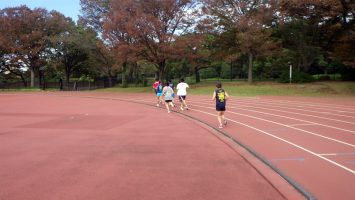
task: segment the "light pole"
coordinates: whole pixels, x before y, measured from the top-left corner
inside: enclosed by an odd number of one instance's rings
[[[289,66],[289,82],[291,85],[292,81],[292,65],[290,61]]]

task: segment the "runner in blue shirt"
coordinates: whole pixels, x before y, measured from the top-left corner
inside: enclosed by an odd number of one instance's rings
[[[226,119],[225,118],[224,113],[226,109],[226,101],[229,97],[228,93],[224,90],[223,91],[221,82],[218,82],[216,85],[217,89],[214,91],[213,95],[212,100],[216,100],[216,106],[217,116],[219,124],[219,128],[223,128],[223,124],[226,125],[227,123]]]
[[[162,102],[162,97],[163,87],[161,81],[159,81],[159,85],[158,83],[156,90],[157,100],[157,107],[159,107]]]

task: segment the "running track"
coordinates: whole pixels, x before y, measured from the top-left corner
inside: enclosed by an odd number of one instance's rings
[[[355,98],[320,98],[274,97],[232,97],[228,102],[226,116],[229,122],[228,126],[223,131],[260,154],[296,182],[301,185],[318,199],[355,199]],[[190,95],[187,100],[190,110],[182,112],[188,115],[192,116],[217,127],[217,121],[213,102],[210,96],[196,96]],[[155,104],[155,98],[151,95],[125,94],[121,97],[113,96],[115,98],[138,102],[142,102],[153,105]],[[100,94],[100,97],[111,95],[105,94]],[[98,96],[92,94],[88,96]]]
[[[230,122],[223,131],[260,154],[295,181],[301,185],[318,199],[355,199],[355,191],[355,103],[354,98],[312,98],[278,97],[257,97],[253,98],[243,97],[232,97],[228,102],[226,116]],[[209,96],[194,96],[190,95],[187,100],[190,110],[182,112],[212,125],[217,126],[217,121],[214,109],[214,103]],[[49,95],[68,96],[79,96],[87,98],[104,98],[137,102],[155,105],[155,99],[153,95],[141,94],[125,94],[95,93],[90,92],[86,93],[54,93]],[[174,115],[175,113],[168,114],[157,108],[157,112],[162,115]]]

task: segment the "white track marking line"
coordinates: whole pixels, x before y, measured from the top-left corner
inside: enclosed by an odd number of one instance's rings
[[[259,98],[260,99],[253,99],[253,101],[249,100],[249,101],[244,99],[240,99],[240,97],[234,96],[232,96],[233,101],[241,103],[246,102],[250,103],[257,102],[263,104],[275,104],[283,106],[287,106],[304,107],[310,107],[320,109],[330,110],[328,109],[331,108],[335,110],[333,111],[339,111],[339,108],[340,109],[345,109],[345,111],[341,111],[339,112],[349,112],[348,110],[354,110],[355,110],[355,108],[351,106],[338,105],[324,106],[323,106],[320,104],[310,102],[306,103],[307,102],[301,103],[291,103],[293,102],[288,103],[287,101],[282,102],[282,100],[275,100]],[[355,113],[355,112],[352,112],[350,111],[350,113]]]
[[[329,140],[339,143],[355,148],[355,145],[332,138],[315,133],[298,128],[294,127],[288,125],[273,121],[264,119],[262,118],[252,116],[244,114],[237,113],[232,111],[228,111],[228,113],[230,113],[238,115],[245,116],[247,117],[256,119],[264,121],[286,127],[293,129],[310,134],[316,136]],[[215,108],[201,106],[195,105],[193,106],[195,107],[199,107],[209,109],[213,109]]]
[[[261,99],[256,101],[242,101],[234,100],[233,98],[233,102],[238,102],[244,104],[244,103],[256,105],[254,104],[259,104],[266,105],[264,104],[271,105],[281,107],[285,107],[294,109],[299,108],[297,109],[304,108],[306,109],[309,108],[320,110],[323,110],[329,112],[333,112],[348,113],[355,114],[355,112],[340,110],[338,108],[332,107],[333,109],[317,107],[309,105],[304,105],[302,106],[298,105],[286,104],[282,104],[272,101],[265,101]]]
[[[312,115],[300,113],[295,112],[287,111],[276,109],[268,108],[252,105],[247,104],[245,105],[232,103],[229,103],[229,105],[238,105],[238,108],[241,105],[243,105],[240,107],[246,107],[259,108],[268,110],[272,110],[282,112],[296,114],[301,115],[314,117],[324,119],[332,120],[346,123],[355,124],[355,122],[351,122],[342,120],[339,120],[331,118],[323,117]],[[355,117],[343,115],[334,114],[330,113],[320,112],[315,112],[316,113],[328,114],[338,116],[346,117],[350,118],[354,118],[355,120]],[[288,108],[286,109],[292,109],[304,111],[309,112],[313,112],[315,111],[311,111],[302,109]],[[276,107],[283,108],[285,107],[276,106],[272,106],[270,107]]]
[[[317,155],[324,156],[335,156],[337,154],[335,153],[329,153],[327,154],[319,154]]]
[[[351,152],[353,153],[330,153],[320,154],[318,155],[325,156],[348,156],[355,155],[355,152]]]
[[[293,127],[300,126],[311,126],[315,124],[290,124],[289,126]]]
[[[316,112],[328,114],[336,112],[341,113],[346,113],[355,114],[355,112],[351,112],[337,109],[332,109],[326,108],[328,109],[323,108],[319,108],[307,106],[287,105],[288,104],[282,105],[281,105],[277,103],[261,102],[261,101],[256,103],[264,105],[270,105],[275,107],[295,109],[298,110],[307,110],[311,109],[315,111],[313,112]],[[250,102],[245,102],[242,104],[250,104]],[[341,114],[336,114],[339,115]]]
[[[295,107],[297,108],[312,109],[325,111],[329,112],[333,112],[346,113],[355,114],[355,112],[340,110],[337,108],[329,109],[331,108],[322,108],[318,107],[318,108],[314,106],[313,107],[310,105],[304,106],[294,105],[290,105],[284,104],[286,105],[282,105],[281,106],[284,106],[288,108],[295,108]],[[268,104],[280,106],[280,105],[280,104],[281,103],[273,102],[268,102],[258,101],[259,104],[264,104],[262,105]]]
[[[331,108],[338,108],[351,110],[355,110],[354,106],[345,105],[333,104],[320,103],[304,102],[284,100],[278,100],[266,99],[262,99],[262,101],[275,102],[287,103],[289,106],[289,103],[299,105],[315,106]]]
[[[275,109],[261,107],[253,106],[247,106],[251,108],[262,109],[276,111],[281,112],[294,114],[306,116],[317,118],[329,120],[340,122],[344,123],[353,124],[355,125],[355,122],[352,122],[341,120],[331,118],[323,117],[312,115],[300,113],[287,111]]]
[[[287,109],[300,111],[311,112],[309,113],[325,114],[330,115],[343,117],[355,119],[355,116],[351,116],[347,115],[338,114],[327,111],[328,112],[317,111],[309,110],[309,109],[307,110],[299,108],[291,107],[285,107],[274,105],[268,105],[268,107],[271,107],[283,109]],[[253,104],[249,104],[251,103],[247,104],[240,104],[238,105],[248,106],[258,106],[258,103],[257,105]],[[235,105],[235,103],[231,103],[233,104]],[[236,104],[237,105],[239,104]]]
[[[273,103],[285,105],[289,105],[303,107],[310,107],[314,108],[315,107],[319,109],[325,109],[329,108],[334,109],[332,108],[339,109],[343,109],[347,111],[350,110],[350,112],[355,111],[355,107],[350,105],[350,106],[335,104],[331,104],[325,105],[321,103],[311,102],[297,102],[281,100],[265,99],[260,99],[260,102],[267,103]]]
[[[317,153],[314,152],[298,145],[279,137],[266,132],[249,125],[239,122],[233,120],[228,118],[225,118],[230,121],[247,127],[258,131],[269,136],[277,139],[284,142],[289,144],[293,146],[309,153],[317,157],[333,164],[353,174],[355,174],[355,171],[352,170],[342,165],[317,154]],[[190,110],[192,110],[203,113],[208,115],[215,116],[217,115],[213,114],[195,109],[191,109],[190,107]],[[130,100],[128,99],[112,98],[108,98],[106,99],[119,100]],[[148,101],[138,100],[132,100],[132,102],[146,102]],[[89,98],[94,98],[96,97],[89,96]],[[149,101],[147,102],[151,103],[153,102]]]
[[[268,107],[278,108],[282,109],[286,109],[302,111],[314,113],[321,114],[325,114],[330,115],[343,117],[355,119],[355,116],[351,116],[347,115],[337,114],[330,112],[315,111],[302,109],[293,107],[284,107],[279,105],[269,104],[267,103],[265,104],[269,106]],[[235,105],[239,107],[239,106],[246,107],[256,107],[261,106],[262,102],[251,102],[249,101],[245,102],[245,101],[237,103],[235,103],[239,101],[234,100],[230,100],[228,104],[231,105]],[[212,100],[204,100],[205,102],[209,102]],[[200,102],[202,101],[201,99],[199,100],[195,100]],[[264,108],[267,109],[272,109],[270,108]],[[286,111],[289,112],[291,111]],[[284,112],[286,112],[285,110]]]
[[[256,128],[252,126],[239,122],[232,120],[233,119],[225,118],[228,120],[235,123],[245,126],[249,128],[257,131],[274,138],[278,140],[282,141],[295,147],[311,154],[334,165],[335,165],[351,173],[351,174],[355,174],[355,171],[352,170],[342,165],[324,157],[316,153],[301,146],[284,139]],[[203,113],[209,115],[215,116],[217,115],[213,114],[195,109],[191,109],[191,110]]]
[[[355,133],[355,131],[350,130],[337,127],[327,125],[315,122],[305,120],[289,117],[282,115],[280,115],[269,113],[258,111],[242,108],[238,108],[231,106],[229,106],[229,108],[236,109],[244,110],[246,111],[258,113],[280,117],[294,120],[304,122],[310,124],[312,124],[322,126],[339,130],[352,133]],[[201,103],[200,101],[200,104],[206,104],[210,105],[212,104],[205,103]]]
[[[258,111],[248,110],[249,109],[240,108],[240,110],[244,110],[258,113],[270,115],[284,118],[295,120],[307,123],[312,123],[312,124],[326,127],[335,129],[347,132],[354,133],[355,133],[355,131],[350,130],[337,127],[333,126],[331,126],[315,122],[313,122],[305,120],[289,117],[283,115],[279,115],[275,114],[262,112]]]

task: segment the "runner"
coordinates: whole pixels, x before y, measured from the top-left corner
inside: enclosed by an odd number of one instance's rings
[[[157,103],[157,107],[159,107],[162,101],[162,95],[163,89],[161,81],[159,81],[156,89]]]
[[[187,111],[188,109],[186,102],[186,97],[187,93],[186,89],[190,87],[189,86],[186,82],[185,84],[183,77],[180,81],[180,82],[177,86],[177,93],[180,103],[181,101],[180,109],[182,110],[186,109]]]
[[[170,87],[170,83],[168,82],[167,82],[165,87],[163,88],[163,92],[162,92],[164,96],[166,108],[169,114],[170,113],[169,104],[171,107],[175,107],[172,101],[173,101],[173,97],[174,93],[173,89]]]
[[[169,88],[170,86],[173,91],[174,92],[174,84],[173,84],[171,80],[168,80],[169,86]],[[173,96],[172,103],[174,106],[175,108],[175,101],[174,103],[175,94],[176,93],[173,93],[173,94],[172,98]]]
[[[219,124],[219,128],[223,128],[223,124],[227,126],[227,122],[225,118],[224,113],[226,109],[226,101],[229,97],[228,93],[224,90],[223,91],[221,82],[218,82],[216,85],[217,89],[214,91],[213,95],[212,100],[216,100],[216,106],[217,116]]]
[[[157,78],[156,77],[155,81],[152,86],[155,92],[156,95],[157,92],[157,87],[159,84],[159,79]]]

